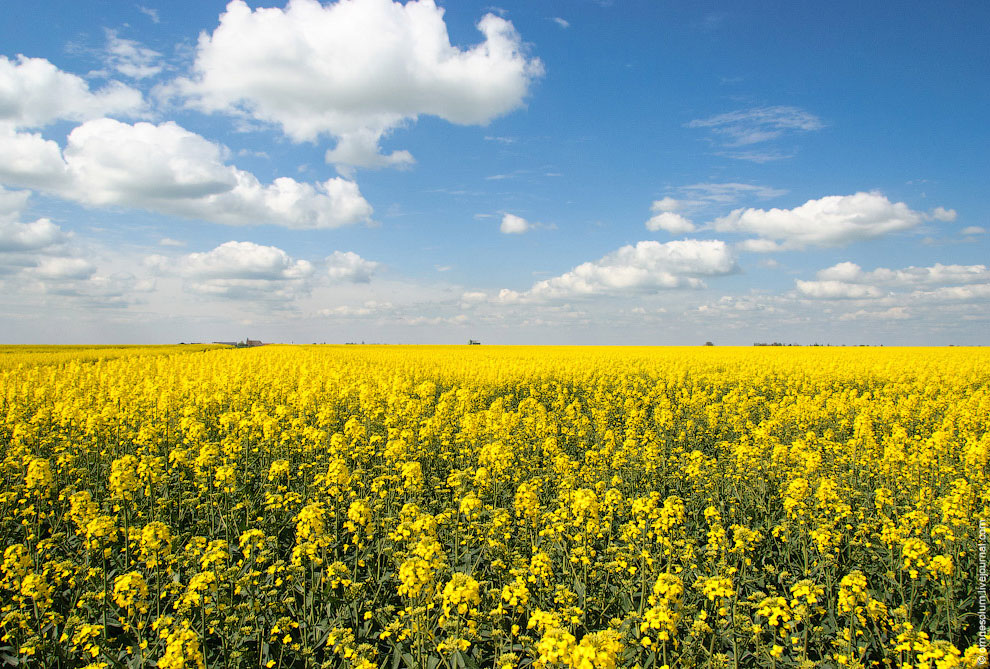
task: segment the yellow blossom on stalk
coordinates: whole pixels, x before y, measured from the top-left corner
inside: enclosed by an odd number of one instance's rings
[[[51,605],[52,589],[43,575],[35,573],[28,573],[22,578],[20,590],[21,594],[32,599],[42,612]]]
[[[571,652],[568,664],[575,669],[616,669],[618,657],[623,648],[619,635],[614,629],[585,634],[581,641]]]
[[[532,583],[542,582],[544,585],[549,584],[550,580],[553,576],[552,562],[549,556],[545,552],[541,552],[534,553],[530,560],[528,580]]]
[[[672,531],[674,527],[683,523],[686,516],[686,507],[682,499],[675,495],[667,498],[660,509],[658,516],[654,524],[654,529],[663,535],[667,535]]]
[[[557,663],[569,665],[576,645],[576,639],[574,635],[559,627],[552,627],[545,630],[537,646],[540,666],[552,665]]]
[[[273,461],[269,467],[267,478],[271,482],[288,475],[291,466],[288,460],[282,459]]]
[[[296,518],[296,534],[298,543],[309,542],[321,545],[328,542],[329,538],[326,533],[326,511],[322,504],[314,503],[302,508]]]
[[[695,583],[695,587],[701,590],[702,594],[711,601],[715,601],[718,598],[724,598],[731,597],[734,593],[733,583],[731,578],[723,577],[702,577]]]
[[[227,562],[230,556],[228,544],[225,540],[219,539],[210,541],[200,559],[200,568],[206,570]]]
[[[758,614],[765,617],[771,626],[776,627],[791,620],[792,618],[792,612],[790,607],[786,598],[778,596],[776,597],[767,597],[761,601],[757,610]]]
[[[70,497],[70,507],[69,516],[76,524],[80,529],[84,529],[88,522],[97,515],[99,508],[97,504],[93,501],[91,493],[87,490],[83,490],[72,494]]]
[[[480,516],[480,510],[482,506],[482,502],[474,492],[470,492],[463,497],[460,503],[459,508],[460,513],[463,514],[468,521],[476,521]]]
[[[951,577],[954,571],[953,561],[950,555],[939,554],[931,558],[928,563],[928,569],[934,579],[941,580],[945,577]]]
[[[417,460],[410,462],[406,462],[401,465],[401,473],[403,480],[403,486],[408,490],[418,490],[421,486],[423,482],[422,466]]]
[[[100,649],[96,640],[100,637],[104,629],[102,625],[97,625],[84,623],[75,629],[71,637],[70,646],[73,651],[82,653],[90,657],[95,657],[99,655]]]
[[[352,502],[348,507],[347,516],[348,519],[344,527],[353,533],[357,533],[363,528],[367,528],[371,522],[373,511],[367,500],[359,499]]]
[[[908,571],[911,578],[914,579],[919,576],[919,568],[924,567],[929,550],[927,544],[920,539],[911,537],[904,540],[902,544],[903,569]]]
[[[236,490],[236,466],[232,464],[226,464],[217,467],[214,474],[214,485],[219,489],[227,493],[234,493]]]
[[[738,524],[733,524],[730,529],[733,531],[733,546],[729,549],[731,553],[745,554],[753,550],[758,543],[763,539],[762,535],[759,531],[750,529]]]
[[[455,572],[448,583],[444,587],[442,594],[442,605],[445,616],[449,617],[453,611],[462,616],[467,615],[471,608],[480,604],[479,582],[472,577],[460,572]]]
[[[21,544],[14,544],[7,547],[4,552],[3,565],[3,579],[2,584],[4,588],[15,590],[20,590],[20,583],[32,570],[33,566],[30,553],[25,545]]]
[[[140,552],[141,558],[149,568],[154,568],[159,565],[161,558],[170,555],[172,544],[171,532],[168,526],[159,521],[154,521],[142,527],[140,538]]]
[[[417,597],[424,588],[433,582],[433,569],[428,561],[418,557],[414,557],[402,563],[399,570],[400,585],[397,593],[413,598]]]
[[[133,571],[115,578],[113,588],[113,598],[117,605],[129,612],[147,612],[148,587],[143,575],[139,572]]]
[[[649,601],[654,604],[661,600],[671,604],[679,602],[684,593],[684,589],[683,582],[680,577],[674,574],[666,573],[659,575],[656,580],[652,589],[652,594]]]
[[[571,504],[571,509],[575,519],[575,522],[580,523],[597,520],[600,507],[597,494],[592,490],[586,488],[577,490],[574,492]]]
[[[109,480],[109,486],[114,499],[123,500],[133,500],[136,492],[141,489],[137,471],[139,460],[133,455],[128,454],[115,459],[111,464],[111,472]]]
[[[85,528],[86,545],[88,549],[93,550],[103,549],[109,551],[108,544],[116,541],[118,534],[117,518],[106,515],[99,515],[88,521]]]
[[[46,490],[52,485],[53,479],[50,462],[46,459],[42,458],[33,458],[28,462],[25,483],[25,487],[29,490],[37,490],[41,491]]]
[[[217,576],[212,572],[200,572],[191,578],[181,601],[182,605],[188,607],[197,606],[208,601],[212,593],[216,592],[217,588]]]
[[[198,669],[205,669],[205,664],[198,634],[190,628],[188,621],[180,627],[170,632],[163,632],[162,636],[165,640],[166,645],[165,652],[158,661],[158,669],[184,669],[194,667]]]
[[[816,584],[809,579],[803,579],[791,586],[790,590],[792,597],[789,604],[795,620],[803,620],[816,613],[820,613],[826,610],[819,605],[824,595],[824,588]]]
[[[264,532],[259,529],[254,528],[245,531],[241,534],[238,544],[246,559],[257,559],[257,556],[264,550],[266,539]]]
[[[869,601],[870,597],[867,587],[867,583],[865,575],[859,570],[854,570],[841,579],[838,600],[838,610],[840,614],[846,614],[855,612]]]
[[[515,512],[517,517],[526,519],[530,521],[534,521],[540,516],[540,504],[537,485],[532,482],[523,482],[519,486],[515,494],[513,503]]]
[[[513,582],[504,585],[501,594],[501,599],[507,604],[518,610],[526,606],[530,598],[530,591],[523,576],[517,576]]]

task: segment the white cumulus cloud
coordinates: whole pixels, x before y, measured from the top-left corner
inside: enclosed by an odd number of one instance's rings
[[[720,240],[683,240],[664,243],[648,240],[625,246],[593,262],[586,262],[559,276],[535,283],[530,290],[523,293],[504,289],[499,293],[498,302],[514,302],[620,293],[651,292],[682,287],[698,288],[704,286],[702,277],[726,275],[737,271],[737,265],[727,245]]]
[[[941,285],[990,282],[990,270],[984,265],[944,265],[939,263],[926,267],[911,266],[899,269],[878,268],[866,272],[857,264],[850,262],[842,262],[818,272],[816,277],[823,280],[836,280],[850,283],[871,284],[879,284],[896,286]]]
[[[328,270],[328,276],[335,281],[345,281],[355,283],[368,283],[381,263],[364,259],[356,253],[350,251],[344,252],[336,251],[326,258]]]
[[[990,270],[984,265],[944,265],[940,263],[925,267],[910,266],[905,268],[892,269],[880,267],[866,272],[856,263],[842,262],[817,272],[815,281],[795,281],[798,292],[807,297],[822,299],[871,299],[894,295],[905,295],[904,289],[912,289],[915,296],[940,294],[969,296],[980,293],[981,286],[990,285]]]
[[[848,283],[836,280],[828,280],[810,281],[796,280],[796,286],[799,292],[808,297],[823,299],[853,299],[876,298],[883,296],[884,292],[874,286]]]
[[[663,230],[672,234],[677,235],[695,231],[695,226],[690,220],[679,214],[672,212],[662,212],[649,218],[645,225],[648,230],[655,231]]]
[[[0,122],[23,128],[42,127],[58,120],[83,121],[111,114],[135,115],[144,111],[144,101],[141,92],[117,82],[111,82],[101,89],[93,92],[85,80],[78,76],[62,71],[46,59],[18,56],[13,60],[0,55]]]
[[[314,271],[312,264],[304,260],[295,260],[279,247],[261,245],[250,242],[228,241],[208,252],[188,254],[180,258],[176,264],[179,274],[187,280],[187,286],[192,292],[222,298],[253,300],[285,301],[309,290],[309,281]],[[161,257],[154,257],[148,264],[162,266]]]
[[[834,247],[879,237],[891,233],[910,229],[920,224],[925,219],[922,213],[912,210],[904,203],[892,203],[882,194],[874,192],[862,192],[846,196],[829,196],[814,200],[792,209],[738,209],[723,217],[715,219],[711,224],[714,229],[723,232],[754,234],[762,240],[777,242],[782,249],[803,249],[807,247]],[[754,244],[748,250],[759,250],[759,244]],[[774,251],[779,247],[767,247]]]
[[[30,195],[30,191],[9,191],[0,186],[0,253],[9,254],[19,254],[45,250],[67,241],[68,235],[49,219],[41,218],[32,222],[20,222],[20,214],[26,205]],[[18,263],[25,262],[19,259]]]
[[[951,222],[956,220],[957,216],[957,212],[953,209],[948,209],[941,207],[937,207],[932,211],[931,215],[933,219],[943,222]]]
[[[533,226],[526,219],[506,212],[503,216],[500,226],[500,231],[504,234],[522,234],[530,230]]]
[[[144,122],[132,124],[105,118],[85,122],[70,133],[63,152],[56,143],[35,134],[0,131],[0,153],[9,157],[0,163],[0,182],[37,189],[85,204],[96,206],[126,206],[229,225],[273,224],[296,229],[333,228],[370,220],[372,209],[353,181],[337,177],[313,185],[282,176],[265,186],[252,174],[224,163],[222,147],[169,121],[157,125]]]
[[[189,104],[205,111],[242,115],[277,124],[295,141],[313,141],[323,134],[338,139],[337,147],[328,153],[328,162],[369,167],[409,165],[413,157],[404,150],[383,156],[378,145],[381,137],[422,115],[433,115],[457,124],[484,124],[521,106],[533,81],[544,73],[540,60],[528,57],[520,37],[509,21],[489,13],[476,24],[484,39],[467,50],[451,45],[442,10],[431,0],[410,1],[405,4],[383,0],[343,0],[325,5],[315,0],[291,0],[285,8],[251,8],[241,0],[229,3],[214,32],[200,35],[192,78],[177,80],[173,88],[189,98]]]
[[[0,253],[36,251],[50,247],[65,240],[66,236],[59,227],[46,218],[42,218],[32,222],[24,223],[0,219]]]
[[[33,271],[38,277],[44,279],[65,280],[86,279],[92,276],[96,271],[96,267],[88,261],[82,258],[60,257],[43,259]]]

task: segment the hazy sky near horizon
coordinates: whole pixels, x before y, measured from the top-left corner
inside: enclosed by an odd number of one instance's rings
[[[619,1],[394,3],[389,0],[294,1],[287,3],[54,0],[6,5],[0,31],[0,343],[160,343],[258,338],[268,341],[553,344],[747,344],[757,341],[902,345],[990,343],[990,4],[983,2],[828,3]]]

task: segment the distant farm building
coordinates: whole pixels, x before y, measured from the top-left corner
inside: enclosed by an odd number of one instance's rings
[[[477,340],[469,339],[468,345],[479,345],[482,343],[481,342]]]

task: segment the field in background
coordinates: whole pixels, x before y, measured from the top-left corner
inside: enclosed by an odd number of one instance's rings
[[[48,365],[72,362],[85,363],[126,357],[198,352],[227,347],[213,344],[193,344],[189,345],[159,346],[140,346],[136,345],[104,346],[91,345],[79,346],[40,346],[30,345],[8,346],[0,345],[0,370],[23,366]]]
[[[184,347],[0,351],[0,527],[4,548],[0,588],[0,657],[36,666],[161,667],[502,667],[872,666],[954,667],[986,661],[978,645],[978,526],[990,516],[987,463],[990,452],[990,349],[410,347],[278,347],[212,350]]]

